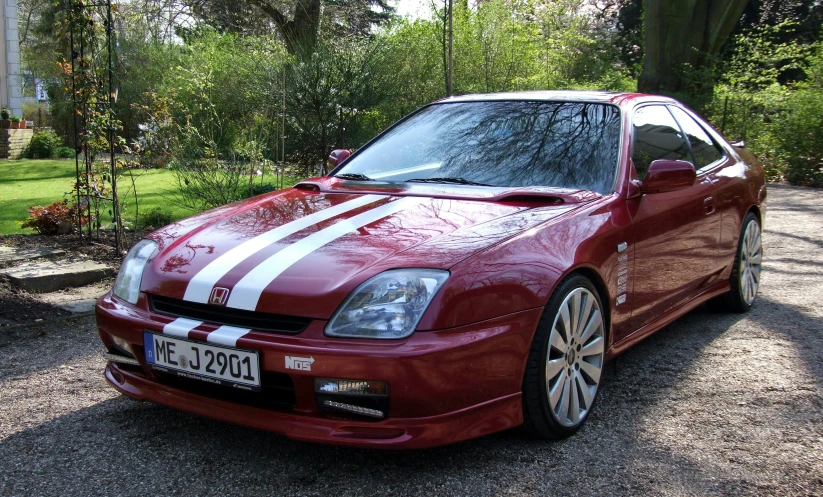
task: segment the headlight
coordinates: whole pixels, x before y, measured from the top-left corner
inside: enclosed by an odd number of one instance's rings
[[[141,281],[144,269],[148,259],[154,252],[157,247],[155,242],[148,240],[142,240],[135,245],[129,252],[124,259],[114,286],[113,291],[114,295],[133,304],[137,303]]]
[[[449,276],[448,271],[428,269],[399,269],[387,271],[375,276],[358,287],[347,299],[335,313],[326,327],[325,333],[330,336],[343,337],[389,339],[404,338],[412,334],[426,309],[438,290]]]

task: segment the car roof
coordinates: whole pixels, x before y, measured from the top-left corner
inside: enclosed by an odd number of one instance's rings
[[[442,103],[489,101],[557,101],[580,102],[607,103],[621,106],[632,105],[648,101],[673,103],[677,102],[668,97],[638,93],[622,92],[564,90],[560,91],[546,91],[509,92],[480,94],[471,94],[444,98],[437,102]]]

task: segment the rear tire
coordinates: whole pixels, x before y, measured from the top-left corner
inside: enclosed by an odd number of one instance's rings
[[[712,302],[712,307],[722,311],[741,313],[749,311],[752,307],[756,299],[760,285],[762,257],[763,253],[762,246],[762,235],[759,221],[754,213],[750,212],[745,216],[742,226],[737,249],[730,278],[730,291],[726,294],[719,297]]]
[[[606,341],[605,322],[602,304],[596,289],[590,280],[581,275],[572,275],[561,282],[545,309],[538,325],[529,355],[523,383],[523,404],[524,426],[527,431],[542,438],[551,439],[565,438],[579,430],[592,410],[601,379]]]

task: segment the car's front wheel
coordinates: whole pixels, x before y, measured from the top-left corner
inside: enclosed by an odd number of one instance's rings
[[[523,404],[524,424],[527,430],[541,437],[554,439],[568,437],[580,428],[591,412],[599,387],[603,365],[606,339],[605,322],[602,305],[596,289],[590,280],[580,275],[572,275],[561,283],[546,307],[535,334],[524,377],[523,390]]]

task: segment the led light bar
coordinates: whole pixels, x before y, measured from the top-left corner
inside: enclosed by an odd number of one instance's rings
[[[328,395],[332,395],[336,394],[343,395],[384,396],[388,395],[388,383],[381,381],[357,380],[315,378],[315,392],[319,394]]]
[[[384,412],[377,410],[343,403],[330,400],[324,400],[323,403],[324,406],[339,410],[362,415],[382,419],[384,416]]]

